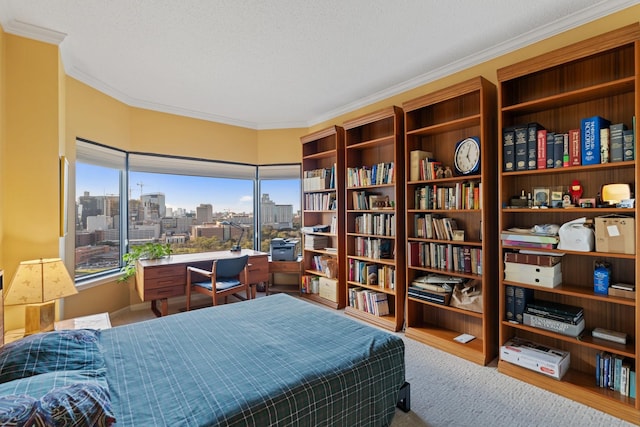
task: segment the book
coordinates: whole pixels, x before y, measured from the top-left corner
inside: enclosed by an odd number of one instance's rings
[[[558,244],[550,243],[527,242],[519,240],[515,240],[503,239],[501,243],[505,246],[511,246],[525,248],[548,249],[555,249]]]
[[[515,322],[515,294],[514,296],[515,287],[511,285],[507,285],[505,288],[505,306],[506,320],[511,322]]]
[[[569,147],[569,166],[581,166],[581,150],[580,129],[573,129],[568,131]]]
[[[527,134],[527,160],[526,164],[528,170],[533,170],[537,169],[538,159],[537,160],[538,137],[538,131],[542,129],[542,126],[536,122],[528,123]]]
[[[568,133],[564,133],[563,136],[563,167],[569,167],[570,163],[569,142],[569,137]]]
[[[610,145],[609,155],[610,157],[610,162],[618,162],[623,161],[624,156],[623,145],[623,132],[627,129],[625,123],[617,123],[611,125],[609,129]]]
[[[550,169],[554,168],[554,151],[555,137],[555,133],[547,131],[546,150],[547,155],[546,164],[546,169]]]
[[[589,165],[601,163],[600,130],[610,125],[610,122],[600,116],[594,116],[592,117],[581,119],[581,153],[582,165]]]
[[[620,391],[621,395],[626,396],[630,395],[629,394],[629,382],[630,366],[627,362],[623,362],[621,369],[620,387]]]
[[[515,162],[515,170],[527,170],[527,149],[528,143],[527,130],[527,126],[517,126],[514,130],[514,140]]]
[[[579,323],[575,324],[568,323],[544,317],[534,315],[525,312],[523,316],[523,324],[534,327],[558,333],[568,336],[575,337],[579,336],[584,329],[585,325],[584,318]],[[607,379],[609,378],[607,374]]]
[[[431,152],[420,150],[414,150],[410,152],[410,181],[416,181],[421,179],[421,169],[422,161],[432,158],[434,156]]]
[[[503,171],[506,172],[515,171],[515,149],[514,145],[515,139],[515,135],[514,128],[509,127],[503,129]]]
[[[634,371],[629,371],[629,392],[628,396],[632,398],[636,398],[636,372]]]
[[[609,163],[609,154],[610,148],[609,135],[609,128],[604,128],[600,129],[600,164]]]
[[[518,241],[524,242],[545,243],[557,244],[559,241],[559,237],[556,235],[546,235],[530,233],[518,232],[506,230],[501,232],[501,240]]]
[[[546,129],[539,129],[537,133],[537,169],[546,169],[547,165],[547,133]]]
[[[450,300],[451,293],[445,293],[433,292],[426,290],[413,286],[409,286],[407,292],[409,297],[411,297],[423,300],[442,305],[448,305]]]
[[[603,339],[622,344],[626,344],[627,340],[627,334],[622,332],[614,331],[602,328],[595,328],[592,332],[592,337]]]
[[[554,148],[553,155],[554,161],[553,168],[563,168],[564,144],[564,134],[560,133],[554,133]]]
[[[565,304],[549,301],[537,300],[528,302],[527,308],[531,310],[535,310],[534,314],[543,315],[549,315],[553,314],[564,318],[569,322],[578,322],[583,316],[583,308],[581,307]]]
[[[624,130],[623,133],[623,161],[629,161],[635,159],[635,139],[633,130]]]
[[[532,301],[534,297],[534,289],[526,288],[518,286],[514,286],[514,315],[515,321],[522,324],[524,320],[523,315],[524,315],[526,306]]]

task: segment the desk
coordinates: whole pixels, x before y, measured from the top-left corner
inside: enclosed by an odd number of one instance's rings
[[[214,260],[249,255],[248,280],[250,285],[269,281],[268,253],[245,249],[239,252],[221,251],[172,255],[166,258],[150,260],[138,260],[136,267],[136,289],[142,301],[151,301],[151,309],[158,317],[168,315],[168,298],[185,295],[186,281],[186,266],[192,266],[210,270]],[[159,300],[162,308],[156,307]],[[252,286],[251,293],[256,289]]]
[[[302,272],[302,259],[300,258],[296,261],[273,261],[269,260],[269,272],[270,278],[265,288],[265,294],[268,295],[271,293],[280,292],[295,293],[299,295]],[[297,281],[295,285],[278,285],[273,282],[275,282],[273,277],[274,273],[293,274],[297,275]]]

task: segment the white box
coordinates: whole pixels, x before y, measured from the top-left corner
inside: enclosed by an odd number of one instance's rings
[[[337,293],[337,280],[324,277],[320,277],[319,282],[319,295],[324,298],[328,299],[334,302],[338,302]]]
[[[505,267],[504,271],[505,275],[505,280],[527,284],[536,285],[549,288],[555,287],[562,283],[561,263],[548,267],[519,263],[505,262]]]
[[[569,368],[570,364],[570,353],[518,338],[513,338],[500,347],[500,359],[546,375],[556,379],[560,379],[565,375]]]

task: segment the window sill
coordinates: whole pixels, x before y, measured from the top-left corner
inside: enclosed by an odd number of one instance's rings
[[[113,273],[99,277],[76,282],[76,287],[78,291],[89,289],[111,283],[115,282],[121,277],[122,273],[118,272]]]

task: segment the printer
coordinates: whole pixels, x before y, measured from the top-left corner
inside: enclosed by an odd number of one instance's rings
[[[275,238],[271,240],[270,248],[272,261],[295,261],[297,258],[297,254],[296,247],[298,240],[287,239],[279,238]]]

